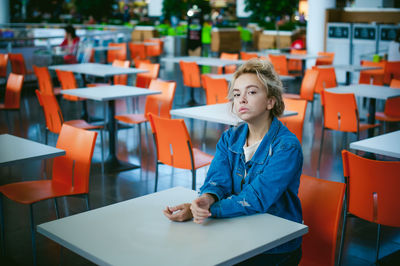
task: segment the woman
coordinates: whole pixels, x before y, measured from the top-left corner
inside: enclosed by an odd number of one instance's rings
[[[71,25],[69,25],[65,27],[65,38],[63,41],[60,45],[66,52],[67,53],[64,57],[64,63],[69,64],[73,64],[77,63],[76,54],[80,38],[76,35],[74,27]]]
[[[217,145],[215,157],[211,164],[204,184],[200,190],[200,196],[191,203],[187,203],[165,209],[164,213],[171,221],[184,221],[192,219],[197,223],[203,223],[208,217],[223,218],[260,213],[268,213],[297,222],[302,223],[301,204],[297,195],[303,160],[301,145],[295,136],[277,119],[284,111],[284,104],[282,98],[282,84],[272,65],[268,61],[253,59],[248,61],[236,71],[228,92],[228,98],[233,104],[233,110],[245,123],[236,128],[232,128],[224,132]],[[301,238],[297,238],[267,252],[242,263],[245,265],[297,265],[301,258]]]

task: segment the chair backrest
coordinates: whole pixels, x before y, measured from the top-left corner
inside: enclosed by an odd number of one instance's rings
[[[191,139],[183,119],[173,119],[163,118],[150,113],[148,115],[151,125],[157,148],[157,157],[160,162],[173,167],[185,169],[192,169],[192,161],[193,155]]]
[[[158,79],[152,79],[150,85],[149,90],[161,91],[161,94],[151,95],[147,96],[145,106],[145,115],[152,113],[159,116],[166,118],[170,118],[170,111],[172,107],[174,97],[176,88],[176,82],[163,81]]]
[[[53,86],[51,81],[51,77],[47,67],[39,67],[34,65],[33,68],[33,69],[38,81],[39,89],[42,93],[47,94],[54,94],[53,90]]]
[[[45,94],[38,90],[35,90],[40,106],[43,108],[44,116],[45,116],[46,126],[49,131],[58,135],[64,122],[62,113],[58,103],[54,94]]]
[[[400,161],[381,161],[368,159],[358,156],[343,149],[342,154],[344,175],[347,179],[348,183],[347,200],[348,212],[368,221],[388,226],[400,227],[400,204],[398,204],[400,192],[400,180],[399,176],[400,168]]]
[[[114,75],[113,80],[114,78],[114,85],[127,85],[128,75]],[[130,64],[130,61],[128,60],[123,61],[121,60],[114,60],[112,64],[112,66],[125,68],[129,68]]]
[[[384,83],[384,75],[386,64],[386,62],[374,62],[362,60],[361,63],[362,66],[379,67],[381,67],[381,69],[360,71],[359,84],[371,84],[371,82],[375,85],[383,85]]]
[[[324,89],[329,88],[337,87],[336,77],[335,70],[333,67],[323,68],[314,67],[312,68],[318,70],[319,73],[316,86],[315,89],[315,93],[321,93]]]
[[[318,265],[335,266],[335,256],[337,237],[339,224],[342,212],[344,194],[346,185],[342,183],[330,181],[304,175],[302,175],[300,179],[299,191],[298,195],[300,199],[302,207],[304,224],[309,227],[309,232],[303,236],[302,251],[302,259],[299,265]]]
[[[136,86],[139,87],[144,88],[148,88],[150,84],[150,83],[153,79],[157,79],[159,74],[160,64],[155,64],[142,62],[137,68],[145,70],[149,71],[148,72],[142,73],[138,73],[136,76]]]
[[[23,54],[19,53],[13,54],[11,53],[7,55],[9,55],[9,59],[11,63],[11,72],[17,74],[26,75],[27,73],[27,71]]]
[[[235,54],[227,53],[222,52],[220,56],[220,59],[233,60],[238,60],[239,58],[239,54],[233,53]],[[237,67],[236,65],[229,65],[225,66],[225,72],[226,74],[233,73],[236,71]],[[218,73],[222,73],[222,67],[219,67],[218,69]]]
[[[400,97],[395,97],[397,98],[390,98],[386,100],[385,105],[384,113],[389,116],[400,117]],[[391,89],[392,88],[400,89],[400,80],[394,79],[392,79],[390,85]]]
[[[75,89],[78,87],[77,84],[77,82],[73,72],[67,71],[56,70],[56,73],[59,81],[61,85],[62,90]],[[63,95],[63,98],[69,100],[73,101],[77,101],[79,97],[67,95]]]
[[[258,58],[258,55],[255,53],[240,52],[240,58],[243,60],[249,60],[253,58]]]
[[[7,109],[19,109],[20,107],[20,102],[21,94],[24,78],[24,76],[18,74],[10,73],[6,84],[6,88],[4,102],[4,107]]]
[[[206,102],[208,105],[212,104],[225,103],[229,101],[227,98],[228,92],[228,82],[224,79],[216,79],[212,78],[206,74],[202,74],[201,77],[203,86],[205,90],[206,94]]]
[[[313,101],[315,88],[316,88],[319,75],[319,71],[315,69],[307,69],[303,78],[300,90],[300,97],[308,101]]]
[[[111,47],[118,47],[121,49],[112,50],[108,50],[107,53],[107,61],[108,63],[112,63],[115,60],[120,60],[125,61],[127,58],[127,47],[126,43],[109,43],[108,46]]]
[[[288,71],[302,71],[302,60],[298,59],[289,59],[288,62]],[[307,52],[307,50],[291,49],[290,52],[290,54],[306,54]]]
[[[303,128],[306,111],[307,106],[307,102],[306,100],[298,99],[294,99],[284,98],[285,108],[286,109],[291,111],[295,111],[299,114],[293,116],[283,117],[279,118],[279,119],[291,132],[295,134],[301,144],[302,142]]]
[[[152,57],[159,56],[162,54],[163,48],[163,41],[160,39],[147,39],[149,40],[144,40],[145,43],[156,44],[154,45],[145,45],[146,51],[146,56]]]
[[[392,79],[399,79],[400,81],[400,61],[387,61],[386,64],[384,72],[384,84],[390,84]]]
[[[146,59],[146,54],[145,45],[142,43],[129,43],[130,56],[132,60],[137,58],[140,59]],[[137,67],[136,64],[135,66]]]
[[[8,54],[4,54],[0,53],[0,77],[1,77],[5,78],[7,75],[8,57]]]
[[[329,91],[321,91],[321,102],[323,106],[324,123],[324,127],[329,129],[341,131],[346,132],[351,132],[355,133],[358,132],[359,121],[358,114],[358,110],[356,100],[354,94],[350,93],[349,94],[328,92]]]
[[[321,58],[317,58],[316,61],[315,65],[317,66],[320,65],[332,65],[334,60],[335,53],[333,52],[318,52],[318,55],[323,56],[325,56]]]
[[[140,64],[145,63],[151,64],[151,61],[148,59],[143,59],[135,58],[134,60],[133,58],[135,68],[139,68]]]
[[[94,131],[90,131],[77,128],[64,124],[61,129],[56,146],[58,148],[66,151],[66,155],[55,158],[53,162],[52,180],[53,186],[57,186],[59,184],[67,185],[71,187],[70,194],[81,194],[89,192],[89,185],[90,167],[97,136],[98,133]]]
[[[185,86],[195,88],[201,87],[200,75],[200,71],[198,66],[196,62],[190,62],[180,61],[179,63],[183,76],[183,82]]]
[[[276,55],[270,54],[268,55],[271,62],[274,67],[275,71],[280,75],[288,75],[288,69],[286,57],[285,55]]]

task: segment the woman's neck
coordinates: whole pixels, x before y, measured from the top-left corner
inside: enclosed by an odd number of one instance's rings
[[[262,120],[249,123],[248,124],[249,130],[247,138],[247,146],[250,146],[255,143],[261,140],[262,140],[269,130],[270,127],[272,122],[272,117],[269,116],[267,119]]]

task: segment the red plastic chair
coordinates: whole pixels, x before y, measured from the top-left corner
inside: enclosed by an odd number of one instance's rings
[[[324,56],[326,57],[318,58],[316,60],[315,66],[322,65],[332,65],[334,60],[335,53],[333,52],[318,52],[319,57],[320,56]]]
[[[316,86],[315,87],[315,93],[321,94],[321,90],[322,91],[328,88],[332,88],[337,87],[337,84],[335,70],[333,67],[322,68],[316,67],[314,65],[313,69],[317,70],[319,73]]]
[[[390,84],[393,79],[395,79],[400,80],[400,61],[387,61],[386,64],[384,72],[384,84]]]
[[[67,71],[62,71],[57,69],[56,72],[56,74],[61,85],[61,89],[63,90],[74,89],[78,88],[76,79],[73,72]],[[68,95],[63,95],[63,99],[71,101],[79,101],[83,99],[78,98],[80,97]]]
[[[9,53],[11,54],[8,54],[10,62],[11,62],[12,73],[23,75],[28,75],[33,74],[33,72],[27,70],[23,54],[19,53],[15,54]]]
[[[381,69],[373,70],[365,70],[360,72],[359,83],[360,84],[366,84],[383,85],[384,83],[384,76],[385,72],[386,62],[379,62],[379,63],[368,61],[362,61],[361,64],[362,66],[381,67]]]
[[[220,58],[220,59],[233,60],[238,60],[239,58],[239,54],[221,53]],[[237,67],[236,65],[228,65],[224,67],[225,69],[225,74],[233,73],[236,71]],[[218,67],[217,73],[220,74],[224,73],[223,72],[223,68],[222,67]]]
[[[302,60],[296,59],[289,59],[287,65],[288,63],[288,69],[289,73],[291,72],[298,73],[302,73]],[[307,54],[307,51],[305,50],[291,49],[290,53],[293,54]]]
[[[180,61],[179,63],[183,76],[183,83],[185,87],[191,88],[191,101],[194,105],[194,89],[197,88],[201,88],[201,80],[199,67],[196,62],[190,62]]]
[[[146,54],[145,45],[142,43],[129,43],[129,48],[131,60],[138,59],[146,59]],[[137,67],[136,64],[135,66]]]
[[[284,98],[285,108],[286,109],[288,110],[297,112],[299,114],[292,116],[284,117],[280,117],[279,119],[291,132],[295,134],[301,144],[302,142],[303,128],[304,122],[307,106],[307,102],[306,100],[298,99],[292,99]]]
[[[277,75],[289,75],[288,69],[287,60],[285,55],[277,55],[269,54],[268,57],[274,67],[275,71],[279,74]]]
[[[4,78],[4,80],[7,76],[8,57],[8,54],[1,54],[0,52],[0,78]]]
[[[400,122],[400,97],[395,97],[397,98],[391,98],[386,100],[385,105],[384,112],[376,112],[375,115],[375,119],[384,122],[384,132],[386,132],[386,122]],[[400,80],[392,79],[390,86],[392,88],[400,89]]]
[[[258,58],[258,55],[256,53],[240,52],[240,58],[243,60],[249,60],[253,58]]]
[[[136,86],[139,87],[144,88],[148,88],[152,80],[157,79],[159,74],[160,64],[155,64],[142,62],[137,68],[145,70],[149,71],[148,72],[142,73],[138,73],[136,76]]]
[[[118,60],[125,61],[127,58],[127,47],[126,43],[109,43],[108,46],[111,47],[117,47],[121,49],[112,50],[108,50],[107,53],[107,63],[111,63],[115,61],[113,60]]]
[[[61,90],[61,88],[53,88],[53,84],[52,83],[50,74],[47,67],[39,67],[34,65],[33,68],[38,81],[39,89],[43,94],[50,94],[59,95]]]
[[[302,258],[299,265],[303,266],[319,265],[330,266],[335,266],[335,258],[338,230],[343,208],[343,203],[346,185],[342,183],[325,180],[305,175],[301,175],[298,195],[300,199],[302,207],[304,224],[309,227],[309,232],[303,236],[302,249]]]
[[[224,79],[216,79],[212,78],[206,74],[202,74],[201,77],[202,79],[202,83],[206,93],[206,102],[208,105],[212,104],[216,104],[230,102],[227,98],[228,90],[228,82]]]
[[[38,202],[49,199],[54,199],[54,203],[56,208],[56,216],[59,217],[57,198],[65,196],[73,196],[84,197],[86,200],[87,209],[90,209],[88,196],[89,190],[89,181],[91,162],[97,134],[97,132],[92,132],[80,129],[67,125],[63,125],[57,143],[56,147],[66,151],[65,156],[56,157],[53,161],[52,180],[47,180],[27,181],[8,184],[0,186],[0,192],[9,199],[18,203],[29,205],[30,209],[30,219],[32,246],[33,262],[36,266],[36,230],[33,215],[33,205]],[[3,197],[0,197],[2,245],[4,249],[4,242]]]
[[[10,73],[6,84],[6,89],[5,94],[4,103],[0,103],[0,111],[5,111],[6,113],[7,126],[11,131],[11,125],[10,120],[8,114],[11,111],[16,112],[14,111],[18,111],[19,118],[20,122],[20,126],[22,129],[22,120],[20,110],[20,104],[21,94],[24,78],[24,77],[25,76],[12,73]]]

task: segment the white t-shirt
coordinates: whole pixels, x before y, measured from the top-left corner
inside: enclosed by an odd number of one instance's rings
[[[389,44],[388,53],[388,61],[400,61],[400,43],[393,41],[392,40]]]
[[[243,147],[245,156],[245,160],[246,162],[250,161],[260,144],[262,140],[262,139],[257,142],[251,145],[252,146],[247,146],[247,140]]]

